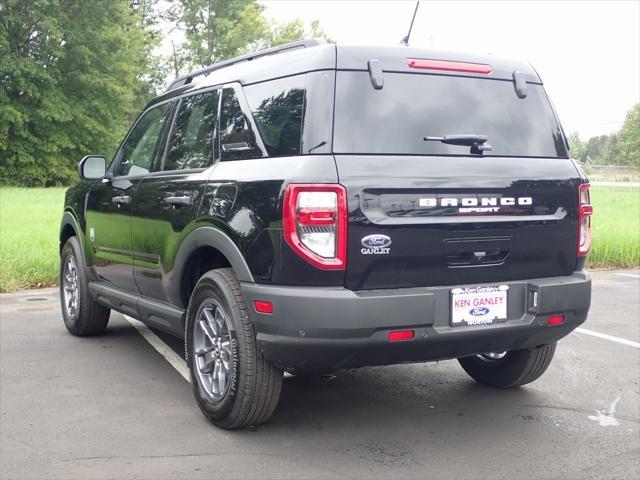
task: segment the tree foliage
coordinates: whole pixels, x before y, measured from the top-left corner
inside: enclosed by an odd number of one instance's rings
[[[154,36],[148,27],[149,17],[144,2],[85,0],[79,2],[71,0],[3,0],[0,11],[0,184],[42,185],[46,186],[67,183],[73,175],[76,162],[84,155],[90,153],[110,154],[127,129],[132,115],[149,96],[153,77],[144,75],[151,70],[150,53],[154,45]]]
[[[618,132],[607,135],[602,135],[590,138],[587,142],[583,142],[575,131],[568,138],[570,146],[572,157],[583,163],[589,163],[605,165],[635,166],[640,168],[640,104],[636,104],[627,113],[622,127]]]
[[[176,47],[170,62],[176,77],[187,70],[207,66],[248,52],[279,45],[311,37],[319,37],[330,40],[320,27],[318,21],[311,22],[309,29],[305,29],[305,23],[298,19],[282,24],[263,16],[264,7],[255,0],[178,0],[169,11],[167,18],[185,31],[185,44]]]

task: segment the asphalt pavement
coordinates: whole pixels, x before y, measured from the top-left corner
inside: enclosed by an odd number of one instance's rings
[[[94,338],[76,338],[65,332],[55,289],[35,290],[0,297],[0,479],[89,478],[313,478],[467,478],[472,479],[587,478],[640,478],[640,270],[593,272],[593,301],[590,316],[581,329],[560,342],[550,369],[535,383],[515,390],[497,391],[475,384],[454,361],[372,368],[340,372],[334,377],[310,379],[286,378],[279,406],[269,423],[251,430],[230,432],[217,429],[201,416],[187,382],[167,359],[172,353],[161,355],[147,340],[155,335],[142,335],[122,315],[113,313],[106,335]],[[181,343],[160,334],[178,354],[172,357],[180,363]]]

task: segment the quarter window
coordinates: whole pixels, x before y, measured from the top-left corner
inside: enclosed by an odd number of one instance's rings
[[[152,165],[157,155],[167,117],[172,105],[171,103],[165,103],[146,112],[143,115],[131,130],[120,151],[120,157],[116,175],[121,176],[146,174],[152,169]]]
[[[258,129],[269,156],[288,156],[299,155],[301,151],[301,140],[305,103],[305,76],[294,76],[252,85],[244,88],[246,96]]]
[[[174,170],[204,168],[210,165],[214,158],[215,133],[217,121],[217,115],[219,92],[215,90],[183,98],[179,107],[170,138],[165,161],[164,170]]]
[[[239,101],[235,91],[232,87],[223,90],[222,97],[220,125],[220,134],[221,156],[222,160],[235,160],[257,158],[263,156],[262,152],[257,143],[255,134],[252,129],[250,120],[247,115],[243,112]]]

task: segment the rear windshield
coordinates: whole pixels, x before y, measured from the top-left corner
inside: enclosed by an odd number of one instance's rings
[[[463,134],[486,135],[493,150],[484,152],[484,156],[568,157],[561,130],[541,85],[528,84],[527,96],[522,99],[517,96],[512,82],[507,81],[438,75],[394,73],[384,73],[384,87],[378,91],[373,88],[367,72],[341,71],[337,74],[334,141],[334,153],[445,155],[470,155],[470,146],[445,144],[438,141],[425,141],[423,137],[441,137],[446,135]]]

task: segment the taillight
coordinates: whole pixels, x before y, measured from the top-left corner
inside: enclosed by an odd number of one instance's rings
[[[593,212],[593,208],[590,203],[589,184],[581,184],[579,188],[578,224],[578,244],[577,255],[581,257],[588,255],[592,243],[591,224],[591,216]]]
[[[293,250],[304,259],[316,267],[323,269],[344,269],[346,262],[347,236],[347,214],[346,191],[343,186],[335,184],[289,184],[285,191],[283,211],[283,233],[286,241]]]

